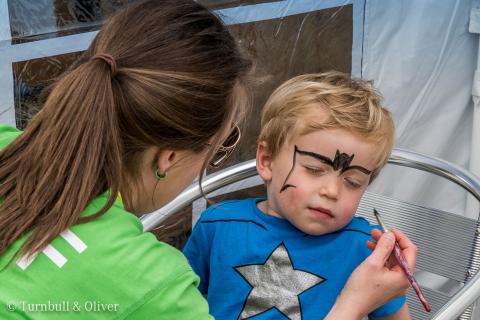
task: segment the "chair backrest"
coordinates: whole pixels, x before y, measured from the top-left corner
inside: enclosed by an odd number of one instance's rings
[[[417,246],[419,250],[416,271],[418,280],[426,297],[432,308],[433,312],[437,311],[449,301],[450,297],[449,292],[452,287],[457,289],[465,282],[467,273],[470,267],[473,253],[473,242],[476,236],[476,224],[475,220],[429,208],[418,206],[379,195],[368,193],[364,197],[359,207],[358,214],[368,220],[372,224],[378,224],[372,214],[373,208],[381,208],[386,225],[393,226],[405,232]],[[413,319],[430,319],[432,315],[425,312],[419,300],[411,288],[408,295],[408,303]],[[448,287],[444,290],[440,287]]]
[[[408,301],[413,319],[421,319],[450,320],[460,316],[460,319],[471,319],[471,304],[480,297],[480,274],[476,274],[480,263],[480,244],[478,219],[473,219],[434,209],[425,207],[367,192],[362,199],[357,213],[376,225],[372,212],[373,208],[381,208],[384,218],[386,225],[394,226],[405,232],[419,248],[419,255],[415,274],[432,308],[432,313],[426,313],[412,290],[409,293]],[[389,161],[390,164],[413,168],[437,175],[459,185],[480,201],[480,179],[460,167],[440,159],[405,150],[395,149]],[[208,176],[201,185],[206,195],[218,194],[220,189],[236,190],[241,189],[246,185],[259,184],[263,183],[256,177],[255,160],[250,160]],[[145,232],[153,230],[169,217],[194,201],[203,196],[198,185],[193,185],[168,204],[155,212],[141,217]],[[245,184],[246,179],[251,181]]]

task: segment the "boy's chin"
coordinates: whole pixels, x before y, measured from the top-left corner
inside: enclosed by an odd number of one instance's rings
[[[318,227],[306,226],[308,227],[302,226],[296,226],[297,229],[308,235],[315,236],[319,236],[333,232],[323,227]]]
[[[300,225],[294,224],[296,228],[303,232],[304,233],[313,236],[320,236],[334,232],[340,230],[345,227],[348,223],[342,226],[333,226],[317,225],[313,223],[308,224],[310,225]]]
[[[303,231],[304,233],[309,235],[312,236],[320,236],[331,233],[330,231],[308,231],[310,232]]]

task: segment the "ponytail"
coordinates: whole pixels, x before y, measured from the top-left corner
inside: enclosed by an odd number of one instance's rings
[[[103,214],[113,203],[121,185],[122,154],[114,96],[112,89],[112,75],[109,65],[100,59],[92,59],[73,70],[61,79],[53,88],[43,108],[19,137],[0,152],[0,198],[4,199],[1,209],[0,220],[0,256],[18,238],[32,230],[31,237],[21,246],[21,251],[32,253],[43,250],[56,236],[74,224],[88,222]],[[93,199],[107,190],[111,191],[107,203],[99,212],[87,217],[80,217],[80,214]]]

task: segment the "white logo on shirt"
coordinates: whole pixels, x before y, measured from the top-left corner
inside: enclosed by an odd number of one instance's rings
[[[78,253],[82,253],[88,246],[74,233],[69,229],[66,230],[59,235],[66,240]],[[50,244],[42,251],[57,267],[62,268],[64,264],[69,260],[64,256],[56,249]],[[38,254],[38,252],[28,258],[25,256],[23,256],[15,262],[23,271],[34,261]]]

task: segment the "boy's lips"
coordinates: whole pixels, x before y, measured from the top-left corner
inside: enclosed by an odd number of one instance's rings
[[[316,216],[320,218],[333,218],[333,216],[330,210],[319,207],[308,207],[309,210]]]

